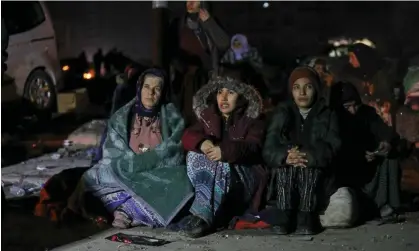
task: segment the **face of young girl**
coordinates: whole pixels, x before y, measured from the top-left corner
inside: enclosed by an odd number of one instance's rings
[[[306,78],[300,78],[295,81],[292,87],[292,93],[294,101],[299,108],[310,108],[314,101],[315,91],[315,89],[310,79]]]
[[[239,96],[235,91],[227,89],[228,88],[223,88],[219,90],[218,89],[217,97],[217,101],[218,107],[220,111],[223,115],[228,115],[232,113],[236,107],[237,101],[237,100]]]

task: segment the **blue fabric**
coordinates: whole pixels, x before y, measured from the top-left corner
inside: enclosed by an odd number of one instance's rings
[[[194,215],[198,216],[205,220],[207,223],[211,224],[214,216],[220,207],[223,200],[230,188],[230,183],[231,179],[230,174],[230,168],[229,164],[210,160],[203,154],[199,154],[194,152],[189,152],[187,155],[187,173],[195,189],[195,198],[191,207],[190,212]]]
[[[101,201],[103,202],[105,207],[109,212],[113,212],[117,209],[122,211],[128,215],[132,221],[131,224],[132,227],[142,225],[153,227],[160,227],[162,226],[157,219],[152,216],[153,214],[150,209],[149,209],[126,192],[124,191],[119,191],[115,192],[112,192],[108,194],[100,196]]]
[[[195,190],[195,197],[192,205],[190,211],[192,214],[200,217],[205,220],[208,224],[212,223],[214,218],[230,189],[233,184],[231,184],[231,171],[236,172],[240,180],[244,186],[245,193],[242,199],[246,203],[251,201],[259,183],[256,177],[257,177],[252,167],[239,165],[231,165],[227,163],[218,161],[210,161],[204,154],[193,152],[188,152],[187,157],[187,173]]]
[[[167,226],[193,196],[193,189],[186,173],[185,160],[181,140],[184,124],[183,119],[172,103],[161,106],[159,114],[161,123],[161,129],[163,141],[155,148],[145,153],[137,154],[132,151],[128,144],[128,127],[129,115],[136,101],[133,100],[115,113],[108,122],[107,134],[103,148],[103,158],[83,175],[86,191],[90,191],[95,196],[102,199],[110,210],[118,206],[131,217],[141,223],[156,226]],[[124,198],[119,196],[122,191],[133,197],[119,205]],[[143,220],[142,214],[153,223]]]
[[[102,158],[103,154],[103,146],[106,139],[107,131],[107,126],[106,126],[101,138],[101,140],[99,145],[96,149],[94,157],[92,161],[92,165],[94,165],[98,163]]]

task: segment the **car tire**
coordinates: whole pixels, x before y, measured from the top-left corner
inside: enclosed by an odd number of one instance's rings
[[[30,111],[37,116],[39,120],[49,120],[56,109],[56,102],[57,96],[55,87],[51,77],[44,70],[38,69],[31,73],[26,82],[24,95],[25,99]]]

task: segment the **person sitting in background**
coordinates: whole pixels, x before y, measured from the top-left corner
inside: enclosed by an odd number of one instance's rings
[[[183,230],[191,237],[200,237],[216,227],[215,216],[222,214],[222,208],[228,209],[235,208],[236,213],[240,213],[240,205],[247,207],[251,202],[251,210],[257,211],[260,203],[261,195],[266,182],[266,177],[264,169],[261,165],[262,161],[261,150],[264,133],[264,125],[260,118],[262,110],[262,101],[258,92],[250,86],[234,78],[226,76],[219,76],[212,80],[195,94],[193,106],[198,122],[185,130],[182,141],[187,154],[187,169],[188,175],[195,189],[195,198],[190,210],[191,214],[184,222]],[[228,207],[224,205],[229,201],[232,197],[237,202]],[[208,97],[215,95],[216,102],[208,104]]]
[[[409,68],[403,82],[405,95],[406,97],[405,101],[405,105],[408,105],[411,109],[412,111],[419,112],[419,65],[415,66],[413,66]]]
[[[413,145],[409,147],[415,152],[416,157],[419,162],[419,66],[414,66],[409,68],[408,72],[405,77],[403,82],[405,95],[406,97],[405,102],[405,106],[401,108],[398,112],[396,121],[397,123],[396,128],[399,135]]]
[[[249,44],[246,36],[242,34],[237,34],[232,37],[231,41],[231,45],[221,60],[221,63],[238,64],[242,63],[247,62],[257,71],[261,70],[263,67],[263,61],[258,51],[255,47],[251,47]]]
[[[140,66],[135,66],[137,65],[129,64],[125,69],[124,73],[118,75],[116,79],[117,85],[114,91],[112,102],[112,106],[110,114],[111,115],[130,101],[135,97],[136,93],[137,79],[138,81],[140,74],[141,76],[141,71]]]
[[[396,120],[396,129],[401,138],[406,142],[405,146],[404,156],[405,158],[402,164],[403,170],[402,184],[404,189],[410,191],[419,191],[419,185],[417,181],[419,174],[419,63],[408,68],[408,71],[403,80],[404,91],[406,98],[402,107],[398,110]],[[416,205],[419,201],[419,196],[416,196]]]
[[[320,80],[316,72],[311,67],[299,67],[292,72],[289,79],[292,97],[288,102],[281,104],[273,111],[271,121],[268,126],[263,153],[263,157],[268,166],[276,171],[277,206],[280,210],[280,222],[276,232],[280,234],[290,234],[294,219],[294,214],[297,213],[297,228],[295,233],[304,235],[317,233],[320,229],[319,224],[319,207],[332,193],[332,164],[340,148],[341,143],[339,135],[338,124],[336,116],[324,103],[319,91]]]
[[[137,88],[137,82],[141,74],[140,67],[131,64],[127,66],[123,74],[118,75],[116,79],[117,81],[117,85],[114,91],[112,101],[110,113],[109,118],[118,110],[125,105],[130,101],[136,96]],[[94,149],[94,157],[91,164],[96,164],[102,158],[103,152],[102,152],[107,133],[107,129],[106,126],[103,133],[98,147]]]
[[[322,81],[321,90],[323,97],[325,101],[328,106],[330,105],[331,99],[330,95],[332,86],[333,84],[334,78],[333,74],[329,71],[329,68],[326,60],[319,58],[315,58],[310,62],[309,66],[313,68],[318,74],[319,76]]]
[[[84,188],[75,190],[88,192],[100,199],[108,211],[113,214],[114,218],[112,225],[119,228],[126,228],[141,225],[157,227],[167,226],[194,194],[184,166],[184,157],[181,139],[184,128],[184,122],[181,116],[172,103],[167,103],[166,92],[167,83],[164,71],[154,68],[145,71],[139,78],[136,97],[113,114],[108,122],[107,133],[103,146],[103,156],[98,163],[87,171],[81,179],[81,184]],[[73,194],[69,201],[76,200],[80,194]],[[73,206],[78,203],[68,203]],[[77,213],[77,209],[71,209]]]
[[[394,215],[400,207],[400,171],[396,148],[398,141],[398,136],[393,129],[387,125],[383,121],[373,108],[362,103],[361,98],[355,86],[350,83],[344,82],[336,83],[338,93],[332,94],[340,97],[341,110],[338,111],[342,142],[342,149],[339,155],[339,163],[340,167],[338,177],[338,181],[341,185],[352,187],[357,191],[361,198],[366,197],[366,202],[372,202],[373,210],[379,209],[379,215],[383,218]]]
[[[353,70],[353,75],[355,79],[346,81],[354,85],[359,93],[364,104],[371,104],[376,105],[380,108],[377,111],[381,117],[385,120],[387,125],[391,126],[395,123],[393,122],[397,108],[397,101],[394,94],[394,89],[396,86],[396,72],[395,65],[389,62],[380,57],[375,49],[361,43],[355,43],[348,47],[349,64]],[[383,103],[386,107],[382,110]]]

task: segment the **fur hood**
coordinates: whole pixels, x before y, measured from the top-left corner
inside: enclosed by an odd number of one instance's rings
[[[204,85],[201,89],[197,91],[193,98],[193,109],[197,117],[200,118],[202,117],[202,112],[209,107],[208,100],[209,97],[220,89],[223,88],[227,88],[233,90],[243,97],[248,103],[246,108],[245,115],[250,118],[255,119],[259,117],[262,112],[263,106],[262,99],[259,93],[255,88],[240,81],[229,77],[215,77],[208,82],[208,84]]]

